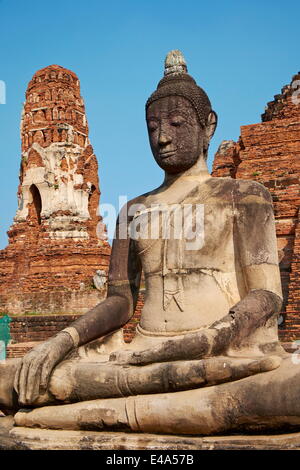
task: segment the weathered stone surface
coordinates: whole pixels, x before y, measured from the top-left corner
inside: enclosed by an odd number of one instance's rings
[[[22,156],[18,193],[19,205],[13,224],[8,232],[9,246],[0,252],[0,311],[12,314],[39,313],[83,313],[96,304],[105,294],[105,285],[100,293],[94,288],[93,277],[98,269],[107,272],[109,262],[110,248],[106,240],[105,230],[98,212],[100,191],[99,186],[97,160],[88,137],[88,128],[83,99],[80,94],[79,80],[73,72],[56,65],[52,65],[36,72],[28,86],[21,122]]]
[[[5,428],[0,419],[0,450],[123,450],[236,450],[300,450],[300,433],[294,433],[275,435],[245,435],[198,437],[151,434],[104,432],[99,433],[90,431],[59,431],[11,427],[9,422]]]
[[[300,174],[300,120],[299,87],[300,74],[293,76],[291,84],[284,87],[281,93],[275,96],[273,101],[268,104],[262,118],[262,123],[254,124],[241,127],[241,135],[238,142],[224,141],[215,156],[212,174],[214,176],[256,180],[266,186],[272,195],[276,224],[277,238],[284,303],[282,312],[284,321],[280,325],[280,336],[283,341],[291,341],[300,338],[300,280],[299,276],[300,268],[300,226],[299,222],[300,184],[299,178]]]

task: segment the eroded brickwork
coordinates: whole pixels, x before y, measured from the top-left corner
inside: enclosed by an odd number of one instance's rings
[[[53,65],[39,71],[33,77],[28,86],[21,121],[22,154],[18,195],[19,205],[13,224],[8,232],[9,246],[0,252],[0,312],[6,312],[10,314],[39,313],[83,313],[96,304],[105,294],[105,288],[100,291],[94,289],[93,278],[97,270],[103,271],[104,277],[109,265],[110,248],[106,240],[105,229],[98,214],[100,191],[98,177],[98,163],[88,136],[88,126],[78,78],[74,73],[57,65]]]
[[[273,101],[268,104],[262,118],[262,123],[254,124],[241,127],[241,136],[238,142],[226,141],[221,145],[215,157],[212,175],[255,180],[265,185],[270,191],[273,198],[281,275],[284,299],[282,322],[280,326],[281,340],[288,341],[300,338],[300,230],[299,217],[300,195],[300,90],[300,73],[293,77],[291,84],[283,88],[281,94],[275,96]]]
[[[19,352],[33,346],[24,343],[30,342],[34,343],[44,341],[68,326],[81,315],[53,315],[20,315],[13,317],[10,326],[11,343],[9,347],[10,353],[10,357],[19,357],[21,353]],[[123,328],[123,336],[126,343],[131,342],[136,333],[136,326],[140,319],[141,313],[144,303],[144,292],[140,292],[135,312],[131,319]],[[17,352],[17,356],[13,355]]]
[[[230,177],[235,178],[237,168],[240,162],[239,155],[239,151],[240,149],[239,144],[231,140],[223,141],[219,147],[215,155],[213,165],[213,170],[212,174],[216,177]]]
[[[10,332],[12,343],[23,343],[28,341],[37,342],[45,341],[46,340],[58,332],[65,328],[72,322],[81,316],[79,315],[47,315],[17,316],[13,318],[10,324]]]

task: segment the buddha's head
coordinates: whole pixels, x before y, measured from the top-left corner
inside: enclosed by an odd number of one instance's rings
[[[155,159],[159,166],[168,173],[174,174],[183,172],[194,166],[201,156],[206,160],[210,140],[214,133],[217,122],[217,114],[212,110],[210,101],[204,90],[199,87],[191,76],[187,74],[187,67],[183,56],[180,51],[171,51],[167,56],[165,62],[165,76],[159,83],[156,91],[151,95],[146,104],[146,117],[151,148]]]

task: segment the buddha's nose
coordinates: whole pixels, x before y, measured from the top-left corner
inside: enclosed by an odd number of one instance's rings
[[[161,132],[159,136],[159,141],[158,141],[160,146],[165,146],[169,144],[170,142],[171,144],[172,139],[169,135],[164,132]]]

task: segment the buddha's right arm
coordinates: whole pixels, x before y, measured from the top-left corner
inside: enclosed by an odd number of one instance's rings
[[[140,264],[135,252],[135,246],[131,239],[116,236],[113,245],[109,273],[107,298],[59,333],[45,342],[40,344],[24,356],[15,374],[14,388],[19,395],[19,404],[28,405],[34,402],[37,397],[47,389],[51,373],[54,367],[61,362],[72,349],[94,340],[120,328],[127,322],[134,312],[138,295],[141,272]],[[120,225],[117,225],[116,233],[118,234]],[[123,230],[123,234],[128,233]]]
[[[140,282],[141,270],[138,258],[136,255],[134,243],[129,239],[114,239],[108,279],[108,291],[107,298],[62,331],[72,335],[75,347],[85,344],[120,328],[130,319],[134,312],[138,295]]]

